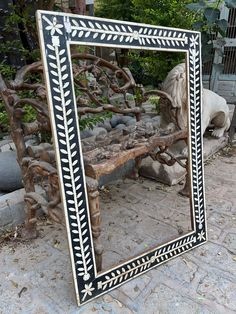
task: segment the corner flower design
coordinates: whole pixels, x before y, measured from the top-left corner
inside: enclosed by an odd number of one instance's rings
[[[92,296],[92,291],[96,289],[93,287],[92,286],[92,282],[89,284],[85,284],[85,288],[80,292],[84,293],[84,295],[82,299],[82,301],[84,301],[87,295]]]
[[[57,24],[57,18],[55,17],[53,17],[52,23],[47,17],[43,16],[43,19],[49,24],[45,29],[50,31],[52,37],[55,33],[57,33],[61,35],[63,34],[61,30],[59,29],[63,28],[63,25],[61,24]]]
[[[197,239],[200,241],[206,240],[205,233],[203,230],[202,231],[198,233],[198,235]]]
[[[190,36],[190,43],[191,41],[190,45],[191,49],[192,47],[197,48],[195,47],[199,45],[198,40],[198,34],[196,37],[192,36],[191,38]]]

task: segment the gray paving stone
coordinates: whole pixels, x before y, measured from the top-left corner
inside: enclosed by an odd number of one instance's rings
[[[233,254],[236,255],[236,232],[234,233],[228,233],[225,238],[223,242],[226,246],[229,251]]]
[[[127,283],[127,284],[120,287],[120,290],[129,297],[133,301],[140,297],[141,294],[144,289],[147,289],[147,287],[151,279],[148,275],[144,274],[140,279],[137,285],[137,281],[132,280]]]
[[[222,233],[222,230],[218,227],[214,225],[213,225],[208,222],[208,237],[214,242],[216,241],[217,243],[217,241],[220,237]]]
[[[220,199],[215,199],[211,201],[208,201],[207,203],[207,207],[209,211],[215,211],[220,213],[222,212],[232,214],[230,213],[235,213],[235,208],[234,208],[232,200]]]
[[[198,271],[198,265],[191,261],[187,258],[187,257],[183,256],[177,259],[177,261],[173,260],[170,261],[170,262],[163,265],[162,270],[167,275],[174,280],[178,281],[182,284],[186,286],[189,286],[194,279],[197,271]]]
[[[6,203],[6,206],[0,208],[0,215],[1,227],[3,227],[11,223],[12,223],[13,219],[9,206]]]
[[[205,269],[206,265],[210,270],[212,268],[219,271],[225,275],[223,276],[227,276],[230,278],[235,277],[236,271],[236,263],[234,260],[234,255],[229,252],[228,249],[221,245],[213,243],[209,241],[206,245],[202,246],[195,250],[191,251],[191,254],[195,256],[198,260],[198,264],[202,265]]]
[[[231,223],[230,220],[230,216],[228,216],[222,209],[222,211],[221,213],[213,211],[210,212],[208,216],[208,222],[215,226],[217,226],[224,229]]]
[[[203,297],[213,301],[226,307],[226,311],[227,313],[227,308],[236,311],[236,283],[229,280],[228,279],[217,276],[214,272],[210,272],[202,281],[199,285],[197,292],[203,296]]]
[[[175,291],[167,286],[163,283],[159,283],[155,288],[151,290],[149,295],[144,300],[137,312],[137,313],[162,314],[171,314],[173,313],[178,314],[201,313],[207,314],[212,312],[203,305],[197,303],[187,297],[183,298],[180,292]],[[195,300],[200,302],[200,297],[198,295],[199,300]],[[160,302],[157,301],[160,300]]]
[[[103,314],[107,313],[118,314],[169,314],[209,313],[216,314],[225,314],[236,313],[236,168],[236,151],[229,155],[220,155],[205,167],[206,181],[206,197],[208,221],[209,239],[208,243],[162,265],[129,282],[115,290],[79,308],[77,307],[74,292],[70,262],[65,229],[61,226],[39,221],[39,238],[27,243],[13,242],[1,244],[0,251],[0,314],[14,313],[31,314],[94,314]],[[178,233],[178,225],[184,228],[189,221],[189,204],[188,199],[179,197],[177,193],[181,186],[168,188],[158,183],[148,180],[131,181],[127,179],[108,186],[109,191],[101,197],[102,213],[102,242],[105,243],[104,269],[147,249],[158,241],[170,237],[172,230]],[[19,298],[19,292],[25,287]],[[14,202],[8,205],[12,208]]]

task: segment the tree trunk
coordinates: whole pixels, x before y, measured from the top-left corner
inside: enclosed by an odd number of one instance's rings
[[[69,5],[70,8],[72,12],[73,13],[75,14],[86,15],[86,0],[70,0]]]

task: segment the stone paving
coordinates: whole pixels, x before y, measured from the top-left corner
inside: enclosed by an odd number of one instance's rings
[[[65,231],[63,227],[42,219],[39,223],[40,238],[27,243],[10,241],[0,244],[0,314],[12,313],[37,314],[65,313],[72,314],[112,313],[116,314],[145,313],[149,314],[164,313],[236,313],[236,146],[230,150],[226,149],[206,164],[205,171],[207,212],[208,220],[209,239],[208,243],[168,262],[123,285],[117,289],[79,308],[75,302],[70,263]],[[167,187],[153,181],[141,179],[135,182],[127,179],[104,188],[101,192],[101,196],[103,212],[102,239],[105,247],[104,260],[103,264],[105,268],[145,250],[149,247],[170,239],[188,231],[191,226],[189,215],[189,204],[187,199],[176,194],[183,186]]]

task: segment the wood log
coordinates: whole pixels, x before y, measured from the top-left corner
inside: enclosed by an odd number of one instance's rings
[[[169,147],[175,142],[179,140],[186,139],[187,135],[187,131],[179,131],[170,135],[164,136],[152,136],[148,141],[138,144],[133,148],[129,150],[120,151],[119,153],[114,153],[110,159],[93,164],[91,163],[85,165],[85,171],[86,175],[94,179],[98,180],[101,176],[106,175],[112,173],[116,169],[125,164],[127,161],[132,160],[145,155],[153,150],[157,147]]]
[[[48,150],[42,152],[40,157],[41,157],[42,160],[47,162],[53,165],[55,165],[55,151],[53,150],[49,150],[47,151]]]
[[[34,146],[28,146],[27,148],[27,152],[29,156],[33,158],[37,158],[41,157],[41,155],[43,151],[52,150],[52,145],[48,143],[41,143],[40,145]]]

